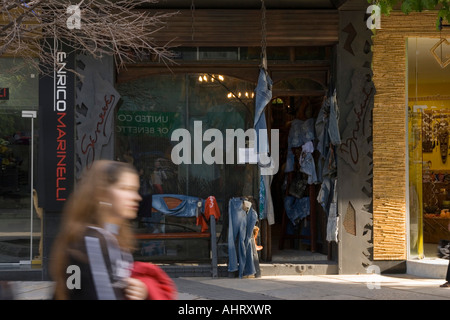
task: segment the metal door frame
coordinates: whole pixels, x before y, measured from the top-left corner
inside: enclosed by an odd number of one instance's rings
[[[29,260],[19,260],[19,262],[8,262],[0,263],[0,265],[8,265],[6,266],[15,265],[31,265],[33,258],[33,227],[34,205],[33,196],[34,174],[34,121],[37,117],[37,110],[22,110],[21,114],[22,118],[31,118],[31,136],[30,149],[31,147],[30,154],[30,212],[29,210],[30,218],[30,233],[29,231],[30,243],[29,249],[30,251]]]

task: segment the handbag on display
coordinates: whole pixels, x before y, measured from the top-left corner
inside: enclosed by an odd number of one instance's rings
[[[450,240],[440,240],[438,246],[438,257],[444,259],[449,259],[450,251]]]

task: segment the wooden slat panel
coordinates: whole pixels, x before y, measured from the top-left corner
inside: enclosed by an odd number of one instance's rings
[[[154,34],[154,41],[158,44],[170,43],[175,46],[214,46],[218,47],[233,46],[261,46],[261,10],[197,10],[193,11],[187,10],[180,10],[178,14],[169,18],[165,27]],[[338,12],[330,10],[266,10],[266,37],[268,46],[331,45],[338,42]]]

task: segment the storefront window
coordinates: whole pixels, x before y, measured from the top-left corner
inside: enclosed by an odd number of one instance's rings
[[[450,98],[448,94],[448,80],[450,76],[450,68],[445,65],[446,55],[448,58],[448,50],[440,39],[432,38],[409,38],[408,43],[408,76],[409,158],[409,193],[410,205],[409,209],[410,233],[410,257],[433,258],[439,257],[437,246],[440,240],[450,238],[448,227],[450,220],[450,163],[448,146],[450,129]]]
[[[36,164],[37,122],[31,115],[37,115],[38,99],[38,73],[20,59],[8,58],[2,58],[0,62],[0,264],[16,264],[23,263],[28,264],[33,260],[40,260],[42,252],[40,244],[42,216],[37,213],[34,204],[32,190],[36,180],[31,178],[37,174],[33,168]]]
[[[116,159],[132,162],[141,173],[141,192],[144,196],[151,194],[174,194],[198,197],[205,199],[210,196],[215,197],[223,216],[230,198],[237,196],[256,196],[257,168],[255,164],[243,164],[238,161],[238,151],[226,144],[226,130],[248,129],[253,127],[254,93],[255,85],[226,75],[199,73],[191,74],[172,74],[151,76],[120,84],[118,90],[122,98],[116,117]],[[142,243],[140,258],[159,259],[187,259],[209,258],[208,242],[204,240],[165,240]],[[199,228],[194,219],[177,219],[176,224],[186,231]],[[209,129],[219,129],[224,141],[209,139],[206,134]],[[173,135],[176,129],[184,129],[184,133],[190,135],[190,141],[185,140],[178,135]],[[218,225],[219,241],[226,241],[227,234],[222,234],[221,227],[224,221],[220,220]],[[149,232],[154,232],[155,224],[147,219],[147,223],[141,224]],[[150,217],[149,207],[143,206],[139,217]],[[227,163],[225,158],[228,152],[235,151],[233,163]],[[168,218],[154,217],[156,219],[165,219],[165,228],[169,225]],[[221,147],[212,151],[209,147],[213,144]],[[173,152],[174,148],[182,149],[182,152]],[[211,164],[211,155],[214,160]]]

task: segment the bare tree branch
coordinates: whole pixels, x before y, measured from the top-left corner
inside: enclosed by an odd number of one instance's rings
[[[153,13],[149,10],[141,10],[147,5],[157,2],[157,0],[89,0],[68,1],[56,0],[0,0],[0,56],[17,56],[25,59],[38,70],[45,73],[39,65],[46,64],[52,67],[55,63],[55,55],[49,48],[54,40],[67,45],[75,51],[84,54],[89,54],[96,58],[100,58],[105,55],[110,55],[114,57],[118,71],[127,63],[150,59],[167,63],[173,62],[173,54],[169,43],[161,45],[154,42],[154,33],[165,27],[166,20],[178,13]]]

